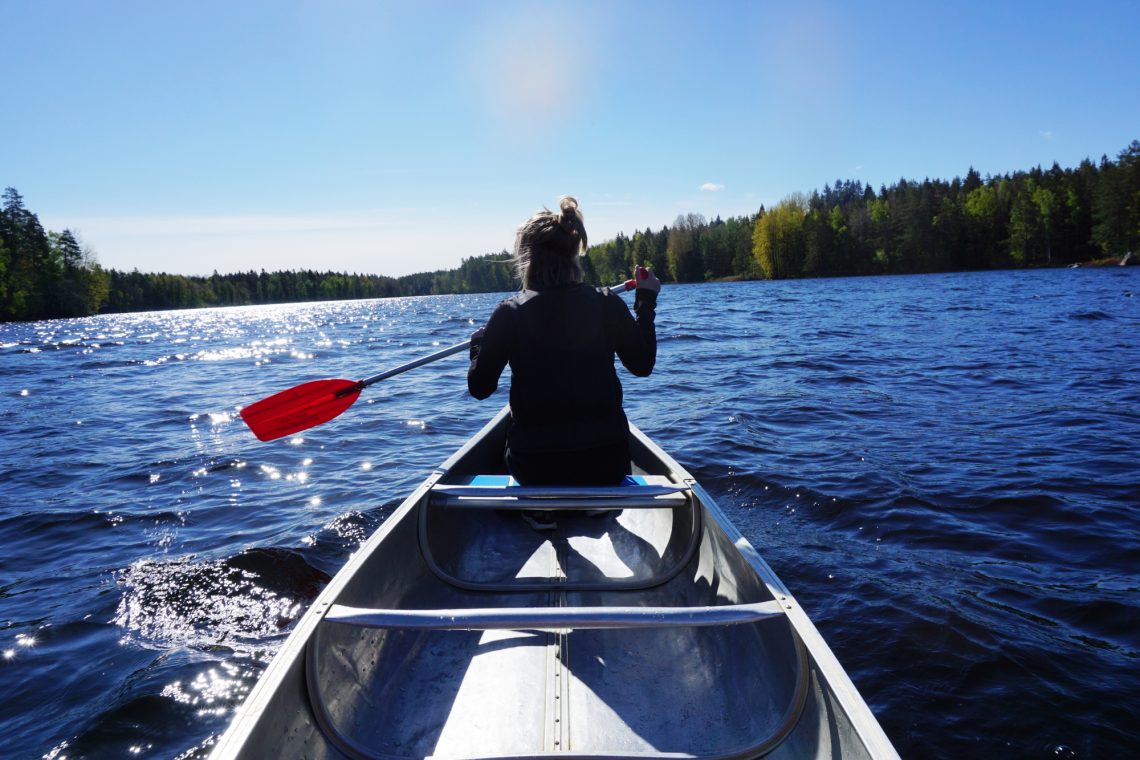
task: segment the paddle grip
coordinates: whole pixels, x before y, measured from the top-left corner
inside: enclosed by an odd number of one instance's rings
[[[620,284],[609,289],[612,291],[621,292],[636,289],[638,279],[646,279],[649,274],[649,270],[643,266],[636,267],[636,278],[631,278]]]

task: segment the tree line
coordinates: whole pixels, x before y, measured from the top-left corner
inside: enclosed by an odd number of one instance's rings
[[[1140,141],[1134,141],[1113,160],[1104,155],[1097,165],[1087,159],[1074,168],[1053,167],[984,177],[971,167],[963,179],[910,181],[905,178],[877,190],[856,180],[839,180],[809,194],[794,194],[749,216],[709,220],[698,214],[679,215],[671,226],[625,234],[589,248],[583,260],[587,281],[606,285],[625,280],[636,264],[650,265],[665,282],[911,273],[1070,265],[1140,252]],[[6,189],[0,214],[0,320],[29,320],[131,311],[456,293],[505,292],[518,286],[506,250],[463,259],[459,268],[394,277],[308,270],[217,274],[207,277],[105,270],[72,231],[46,232],[14,188]]]
[[[98,311],[106,313],[221,306],[343,300],[457,293],[509,291],[513,287],[509,253],[504,251],[465,259],[457,269],[407,275],[397,278],[372,274],[324,272],[309,270],[267,272],[263,270],[224,274],[214,273],[208,277],[132,272],[109,271],[105,273],[109,282],[108,295]]]
[[[27,209],[18,190],[10,187],[4,192],[0,221],[0,322],[88,316],[92,314],[222,306],[375,298],[473,292],[504,292],[512,289],[514,278],[508,251],[466,258],[457,269],[413,274],[397,278],[373,274],[326,272],[310,270],[267,272],[263,270],[198,276],[103,269],[90,248],[82,244],[73,231],[46,232],[35,214]]]
[[[589,249],[589,269],[595,281],[606,283],[623,279],[635,264],[649,263],[663,281],[696,282],[729,279],[773,279],[1061,266],[1121,257],[1129,251],[1140,253],[1140,141],[1134,141],[1114,161],[1103,156],[1098,166],[1087,159],[1071,170],[1057,166],[984,178],[971,167],[964,179],[911,181],[904,179],[877,190],[858,181],[840,180],[810,194],[794,194],[747,217],[707,220],[699,214],[678,215],[672,227],[620,236]]]

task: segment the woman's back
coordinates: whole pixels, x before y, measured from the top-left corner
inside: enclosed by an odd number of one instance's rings
[[[576,201],[564,197],[559,214],[541,211],[520,228],[516,241],[516,263],[525,291],[497,306],[486,326],[472,337],[472,363],[468,373],[469,391],[477,398],[486,398],[496,389],[501,372],[509,364],[512,369],[510,400],[512,420],[508,434],[506,458],[510,470],[521,482],[554,481],[559,477],[596,479],[600,483],[617,482],[628,470],[628,423],[622,409],[622,389],[614,365],[615,353],[632,373],[644,376],[652,371],[656,354],[654,311],[659,284],[650,272],[645,274],[635,302],[636,321],[625,302],[607,290],[581,284],[582,272],[577,260],[587,241]]]

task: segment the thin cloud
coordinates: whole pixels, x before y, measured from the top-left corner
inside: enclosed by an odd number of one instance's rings
[[[725,189],[725,185],[717,183],[707,182],[699,186],[699,191],[704,192],[719,192]]]
[[[431,209],[405,208],[341,213],[324,215],[316,214],[183,215],[117,216],[77,218],[71,226],[118,237],[129,238],[233,236],[287,233],[313,233],[373,230],[405,226],[412,216]]]
[[[1053,130],[1043,130],[1038,134],[1044,139],[1048,141],[1052,141],[1055,136]]]
[[[267,214],[126,216],[68,218],[67,225],[82,232],[82,243],[90,245],[102,266],[123,271],[134,269],[192,275],[264,269],[271,271],[302,269],[362,272],[394,276],[459,266],[460,257],[501,250],[512,245],[512,224],[480,216],[426,236],[423,231],[426,221],[436,217],[429,208],[406,207],[351,211],[332,214]],[[63,228],[47,219],[49,228]]]

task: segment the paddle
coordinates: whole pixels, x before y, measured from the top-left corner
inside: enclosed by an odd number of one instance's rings
[[[242,409],[240,415],[259,441],[268,441],[283,437],[314,427],[337,417],[355,402],[364,388],[382,380],[469,349],[470,339],[359,381],[343,379],[324,379],[307,382],[265,398]],[[624,292],[636,287],[636,281],[631,279],[609,289],[615,292]]]

